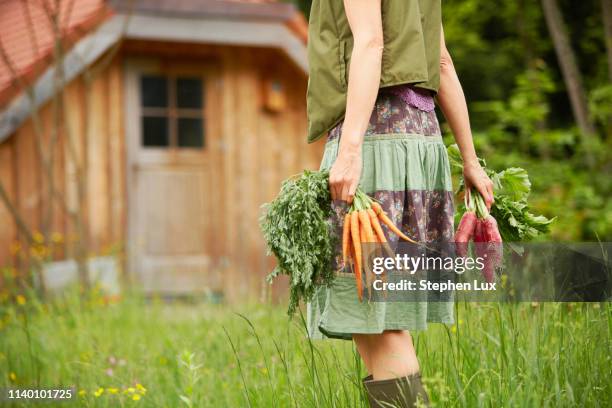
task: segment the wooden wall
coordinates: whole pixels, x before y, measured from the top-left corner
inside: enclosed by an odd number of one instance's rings
[[[215,172],[213,194],[218,198],[211,216],[218,220],[211,255],[215,260],[216,274],[226,298],[231,302],[283,297],[286,285],[277,285],[272,292],[262,279],[273,268],[273,260],[265,255],[265,246],[259,230],[260,206],[275,196],[283,179],[306,168],[318,169],[324,142],[306,145],[306,76],[279,51],[262,49],[142,42],[125,43],[119,54],[91,85],[90,99],[86,98],[84,80],[76,80],[67,87],[65,97],[69,133],[77,142],[77,156],[86,163],[87,173],[86,213],[92,254],[108,253],[112,248],[122,248],[126,235],[129,187],[126,182],[126,147],[124,127],[123,64],[126,58],[143,56],[170,60],[177,56],[208,60],[220,68],[221,101],[211,101],[220,105],[220,136],[210,148],[212,166]],[[30,121],[0,146],[0,176],[20,212],[32,229],[39,231],[47,202],[41,188],[41,167],[36,155],[35,135]],[[75,172],[64,135],[57,147],[58,157],[55,174],[59,188],[67,193],[69,205],[74,206],[76,198]],[[16,229],[4,206],[0,206],[0,265],[17,265],[17,257],[10,252],[10,244],[19,238]],[[280,80],[287,98],[287,106],[281,112],[273,113],[263,109],[263,84],[270,76]],[[52,229],[68,239],[76,239],[74,227],[62,209],[54,205]],[[45,138],[49,137],[52,106],[46,106],[41,112],[45,125]]]
[[[225,113],[223,117],[223,136],[225,151],[223,155],[225,208],[231,216],[223,235],[226,245],[225,251],[231,262],[231,281],[226,284],[226,293],[229,297],[238,298],[246,292],[258,298],[269,295],[267,286],[262,284],[264,276],[273,268],[273,259],[265,256],[265,247],[258,225],[262,204],[273,199],[277,193],[282,180],[306,168],[313,169],[318,168],[322,153],[322,142],[312,145],[305,144],[307,127],[305,110],[306,78],[277,52],[252,49],[229,49],[222,52],[223,70],[223,104]],[[280,77],[287,94],[288,105],[285,111],[278,113],[268,113],[262,107],[263,93],[263,81],[268,76]],[[284,291],[283,284],[271,295],[275,298]]]
[[[52,258],[57,260],[72,256],[70,242],[78,239],[74,223],[60,200],[49,200],[45,170],[38,152],[39,145],[45,155],[49,154],[54,130],[58,129],[54,152],[53,178],[56,190],[65,198],[65,205],[73,211],[77,206],[77,190],[76,161],[84,170],[85,192],[83,212],[87,221],[86,238],[89,243],[91,255],[110,253],[115,244],[121,244],[124,236],[125,198],[125,158],[123,133],[122,68],[120,59],[116,58],[110,62],[100,62],[91,69],[100,71],[89,84],[81,79],[73,80],[66,88],[63,96],[64,110],[59,109],[56,115],[54,102],[49,102],[38,111],[41,132],[36,132],[35,121],[31,119],[25,122],[20,129],[0,145],[0,178],[7,190],[13,204],[32,232],[44,232],[46,227],[49,239],[54,238]],[[4,204],[0,203],[0,266],[12,266],[23,269],[28,268],[28,250]],[[15,242],[21,242],[21,251],[15,251]],[[58,117],[62,124],[56,126]],[[71,150],[69,140],[73,141]]]

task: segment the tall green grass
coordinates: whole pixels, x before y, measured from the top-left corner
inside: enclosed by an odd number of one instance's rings
[[[17,301],[9,296],[0,306],[0,387],[34,387],[75,386],[78,399],[60,406],[111,407],[120,406],[177,407],[366,407],[360,385],[364,370],[351,342],[336,341],[312,342],[306,337],[302,318],[287,321],[284,307],[256,305],[237,307],[191,303],[168,303],[131,294],[119,302],[106,304],[103,297],[94,294],[85,300],[74,294],[44,304],[29,294]],[[611,407],[612,351],[612,307],[608,304],[531,304],[505,305],[482,303],[456,305],[457,324],[449,327],[434,324],[425,332],[414,334],[425,382],[435,406],[488,407]],[[40,403],[24,403],[9,405],[39,407]]]

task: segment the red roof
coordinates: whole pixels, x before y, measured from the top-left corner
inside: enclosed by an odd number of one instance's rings
[[[121,11],[128,3],[132,5],[134,12],[158,12],[158,13],[203,11],[217,15],[236,16],[270,17],[275,15],[284,19],[287,26],[302,41],[306,41],[307,24],[302,14],[298,12],[291,5],[278,3],[274,0],[133,0],[118,0],[108,2],[104,0],[58,0],[60,5],[59,20],[62,41],[66,49],[94,27],[111,15],[114,9]],[[0,5],[0,108],[20,92],[21,87],[16,82],[15,73],[18,80],[32,81],[49,65],[53,58],[54,35],[50,16],[57,13],[54,9],[55,1],[49,0],[1,0]],[[4,60],[8,59],[10,66]]]
[[[19,89],[10,85],[15,81],[14,73],[21,79],[30,80],[40,73],[46,66],[53,52],[54,41],[53,26],[50,17],[57,14],[63,41],[66,46],[79,38],[95,25],[107,17],[110,13],[103,0],[60,0],[59,14],[54,8],[55,2],[46,0],[37,1],[21,0],[5,0],[0,3],[0,106],[17,93]],[[9,59],[10,67],[6,63],[5,58]]]

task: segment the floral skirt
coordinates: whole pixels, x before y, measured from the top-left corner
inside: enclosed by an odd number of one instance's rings
[[[416,90],[406,86],[380,90],[362,146],[363,166],[360,187],[364,192],[378,200],[391,219],[403,232],[421,242],[450,242],[453,237],[453,221],[454,211],[450,167],[435,111],[431,109],[423,109],[428,103],[411,103],[415,98],[406,97],[406,90],[414,96]],[[311,338],[329,338],[351,339],[353,333],[372,334],[387,330],[424,330],[429,322],[453,323],[453,303],[449,301],[443,302],[379,302],[359,301],[354,276],[350,269],[342,264],[341,243],[339,239],[335,259],[331,266],[336,271],[336,277],[331,287],[320,287],[307,308],[308,331]],[[341,122],[329,133],[320,169],[328,169],[335,163],[342,127]],[[331,221],[334,234],[341,235],[343,219],[347,209],[346,202],[333,202],[334,215]],[[383,226],[388,241],[394,244],[398,237]],[[433,106],[433,97],[419,90],[418,100],[429,99]]]

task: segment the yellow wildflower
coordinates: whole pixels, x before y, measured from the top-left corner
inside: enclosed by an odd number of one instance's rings
[[[117,388],[112,387],[107,389],[107,392],[111,394],[117,394],[119,390],[117,389],[119,388]]]
[[[97,397],[98,397],[104,393],[104,388],[101,387],[99,388],[94,392],[94,396]]]
[[[124,392],[129,393],[133,393],[135,392],[135,388],[131,387],[130,387]]]
[[[14,372],[10,372],[9,374],[9,378],[11,382],[16,382],[17,378],[16,374]]]
[[[457,331],[457,329],[456,325],[453,325],[451,328],[451,332],[454,333],[458,332]]]
[[[20,294],[16,296],[16,300],[19,305],[25,305],[26,303],[26,297]]]
[[[37,243],[43,243],[44,241],[44,237],[39,231],[35,231],[32,236],[32,239]]]
[[[137,383],[135,387],[136,387],[136,388],[141,394],[145,394],[147,390],[146,389],[142,384],[138,383]]]
[[[64,239],[62,234],[58,232],[54,232],[51,236],[51,241],[56,244],[62,244]]]
[[[136,401],[140,400],[141,398],[142,397],[138,394],[134,394],[132,397],[133,400]]]
[[[33,257],[40,258],[44,258],[49,255],[49,251],[47,247],[43,245],[34,245],[30,250],[30,252]]]
[[[84,389],[82,389],[78,391],[78,395],[81,396],[85,396],[87,393],[88,392]]]

